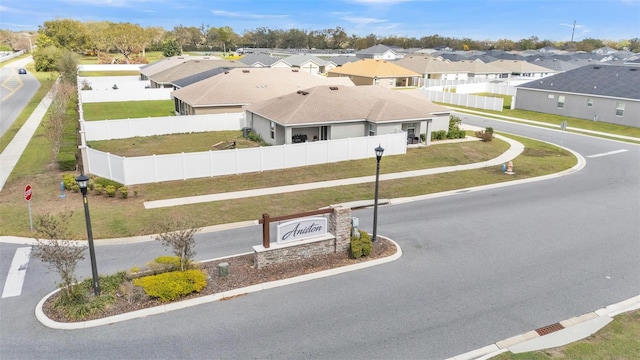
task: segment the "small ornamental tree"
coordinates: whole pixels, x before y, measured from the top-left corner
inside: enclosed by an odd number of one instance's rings
[[[68,236],[67,225],[72,215],[72,211],[68,211],[56,216],[48,214],[36,217],[34,227],[37,233],[37,245],[35,245],[33,254],[42,261],[50,268],[58,272],[61,278],[61,288],[64,290],[63,295],[69,300],[72,296],[73,283],[76,284],[75,270],[79,261],[84,259],[84,253],[87,247],[68,240]]]
[[[155,239],[161,241],[163,246],[171,248],[174,255],[178,256],[180,260],[180,270],[185,271],[192,262],[193,258],[196,254],[195,249],[195,233],[201,229],[197,228],[191,228],[185,220],[181,219],[175,219],[166,224],[162,225],[161,230]],[[170,229],[183,229],[175,231]]]

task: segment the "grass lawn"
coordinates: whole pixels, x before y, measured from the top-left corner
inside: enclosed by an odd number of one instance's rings
[[[95,103],[83,103],[84,119],[88,121],[95,120],[124,119],[131,118],[161,117],[168,116],[175,116],[174,108],[174,104],[172,100],[150,100],[146,101],[109,102]]]
[[[490,97],[502,98],[503,100],[503,109],[509,109],[511,108],[512,96],[508,95],[501,94],[489,93],[484,92],[482,93],[475,93],[470,95],[472,95]]]
[[[639,138],[640,139],[640,128],[631,127],[603,122],[595,122],[588,120],[543,113],[516,109],[512,110],[505,109],[502,112],[472,108],[460,106],[453,106],[456,108],[462,110],[478,111],[492,115],[505,116],[519,118],[527,120],[531,120],[558,126],[564,121],[567,121],[569,127],[595,131]],[[439,103],[444,106],[448,106],[447,104]]]
[[[550,359],[559,360],[602,360],[615,359],[626,360],[639,359],[640,353],[640,311],[633,311],[616,316],[612,322],[596,333],[585,339],[561,347],[550,349],[520,354],[504,353],[492,358],[494,360],[546,360]]]
[[[191,218],[197,227],[258,219],[264,212],[275,216],[315,209],[337,203],[373,198],[373,183],[307,191],[302,192],[147,210],[143,206],[144,201],[292,184],[371,175],[375,174],[375,163],[369,159],[265,172],[131,186],[128,199],[109,198],[90,194],[93,234],[96,239],[131,236],[155,233],[158,226],[175,215]],[[47,213],[56,214],[68,209],[75,213],[68,226],[73,239],[82,239],[87,237],[80,194],[68,193],[65,199],[59,199],[61,173],[48,169],[47,144],[39,129],[11,177],[0,195],[0,235],[30,236],[27,207],[22,196],[23,185],[30,183],[34,190],[32,209],[34,216]],[[515,138],[525,144],[527,150],[514,161],[517,173],[513,176],[505,176],[499,167],[381,182],[380,198],[390,198],[412,196],[518,179],[558,172],[574,165],[577,161],[572,155],[554,146],[522,138]],[[506,143],[496,140],[486,143],[477,141],[452,144],[434,145],[426,148],[410,149],[406,155],[388,156],[382,159],[381,173],[386,173],[475,162],[495,157],[509,147]]]

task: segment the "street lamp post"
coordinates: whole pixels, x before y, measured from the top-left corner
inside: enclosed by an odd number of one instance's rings
[[[377,163],[376,168],[375,191],[374,202],[374,206],[373,229],[373,234],[372,241],[377,241],[377,217],[378,203],[379,183],[379,179],[380,161],[384,151],[384,147],[383,149],[380,145],[374,149],[375,151]]]
[[[87,231],[89,247],[92,272],[94,294],[99,297],[100,293],[100,289],[95,254],[90,216],[87,197],[87,188],[89,179],[86,175],[82,174],[75,179],[81,191],[83,197],[84,209]]]

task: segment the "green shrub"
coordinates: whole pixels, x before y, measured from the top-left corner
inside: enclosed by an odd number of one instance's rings
[[[65,190],[71,190],[71,188],[73,185],[77,185],[77,183],[75,180],[75,176],[74,174],[66,173],[62,175]]]
[[[360,238],[353,236],[351,237],[350,246],[350,253],[353,258],[356,259],[360,258],[362,256],[367,256],[371,254],[372,248],[372,243],[370,235],[366,232],[362,230],[359,230]]]
[[[161,265],[161,266],[170,268],[171,270],[175,270],[180,268],[181,264],[180,263],[180,258],[177,256],[161,256],[154,259],[154,263]]]
[[[143,288],[146,294],[163,302],[173,301],[191,293],[201,291],[207,284],[207,275],[201,270],[194,269],[192,270],[168,272],[161,274],[144,277],[132,280],[134,284]]]
[[[482,139],[484,141],[491,141],[493,137],[493,128],[489,127],[488,127],[483,131],[477,131],[475,132],[475,136]]]
[[[442,140],[446,139],[447,131],[443,130],[439,130],[441,131],[432,132],[431,136],[431,140]]]
[[[124,185],[112,180],[100,177],[98,177],[94,179],[96,185],[99,184],[103,187],[105,188],[110,185],[114,187],[114,188],[118,188],[124,186]]]
[[[105,192],[108,197],[115,197],[116,191],[116,187],[112,185],[108,185],[104,188],[105,190]]]
[[[94,189],[94,193],[97,195],[103,195],[105,191],[103,186],[100,184],[95,184]]]
[[[118,192],[120,196],[122,199],[126,199],[128,196],[128,191],[127,187],[123,186],[119,188],[118,187]]]

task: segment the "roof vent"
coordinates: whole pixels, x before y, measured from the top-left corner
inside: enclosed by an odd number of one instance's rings
[[[332,86],[331,85],[330,90],[338,90],[338,87],[336,86]]]
[[[243,69],[242,72],[245,73],[249,73],[250,71],[246,69]]]
[[[594,66],[593,69],[599,69],[602,67],[598,66]]]
[[[297,94],[303,95],[303,96],[308,94],[308,93],[307,91],[299,90],[298,89]]]
[[[639,69],[635,68],[630,68],[630,71],[636,71]]]
[[[293,69],[290,71],[295,72],[299,72],[299,70],[297,69]]]

